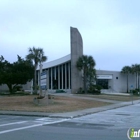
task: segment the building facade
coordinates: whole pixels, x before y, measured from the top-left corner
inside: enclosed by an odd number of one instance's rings
[[[77,28],[70,27],[70,46],[71,54],[65,56],[56,60],[49,62],[43,64],[42,71],[46,73],[46,79],[43,81],[47,87],[48,92],[55,92],[56,90],[60,90],[60,89],[65,91],[68,93],[76,93],[80,87],[83,87],[83,83],[82,72],[79,71],[76,67],[76,63],[79,57],[83,55],[83,42],[82,37],[80,33]],[[96,70],[96,75],[97,79],[96,84],[100,85],[103,87],[102,92],[126,92],[127,90],[127,76],[124,74],[118,71],[117,71],[116,71]],[[138,83],[138,79],[136,79],[135,75],[131,74],[129,74],[128,81],[128,90],[129,90],[133,87],[134,89],[139,86]],[[26,90],[30,90],[32,85],[30,83],[27,84],[22,87]],[[38,81],[38,85],[42,84],[41,83],[39,77],[40,73],[40,69],[38,66],[37,73]],[[6,90],[8,89],[6,85],[2,85],[1,87],[0,85],[0,90]]]
[[[47,88],[49,92],[54,92],[58,89],[61,89],[67,92],[72,93],[76,93],[80,87],[83,87],[83,81],[82,74],[76,67],[76,63],[79,57],[83,55],[83,42],[82,37],[78,29],[71,27],[70,30],[70,38],[71,54],[68,55],[59,59],[43,64],[43,71],[46,71],[47,75],[47,79],[46,84],[47,82]],[[100,85],[103,87],[102,92],[113,92],[111,93],[120,92],[126,92],[127,90],[127,79],[126,75],[118,71],[112,71],[100,70],[96,70],[96,78],[97,76],[96,84]],[[136,88],[136,78],[134,75],[130,74],[129,75],[128,89],[129,91],[133,85],[133,88]],[[38,80],[39,82],[39,78],[38,76]]]
[[[127,75],[122,73],[118,71],[110,71],[102,70],[98,70],[96,71],[97,83],[95,84],[101,85],[103,87],[102,91],[103,93],[107,92],[107,93],[109,92],[114,93],[127,92]],[[138,79],[135,78],[137,77],[133,74],[129,74],[128,77],[128,91],[132,90],[130,89],[136,89],[134,88],[138,87]]]
[[[78,72],[80,71],[76,68],[76,63],[79,57],[83,55],[83,42],[82,37],[80,33],[77,28],[70,27],[70,38],[71,54],[68,55],[56,60],[46,63],[43,64],[42,71],[46,71],[47,75],[46,85],[49,92],[53,92],[59,89],[65,90],[66,92],[70,92],[74,93],[78,91],[79,87],[83,87],[82,72]],[[38,85],[39,83],[39,77],[40,71],[38,67],[38,69]]]

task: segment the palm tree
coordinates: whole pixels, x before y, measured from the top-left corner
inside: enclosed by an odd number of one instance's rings
[[[94,84],[92,83],[95,82],[96,78],[96,69],[92,68],[94,69],[89,69],[88,74],[89,87],[90,87]]]
[[[29,53],[26,57],[26,59],[32,60],[34,64],[34,89],[35,87],[34,92],[37,93],[37,85],[36,74],[36,70],[39,63],[41,64],[41,63],[46,61],[47,60],[47,56],[44,55],[44,52],[42,48],[38,48],[32,47],[34,48],[29,48]]]
[[[128,92],[128,76],[131,71],[131,67],[129,66],[124,66],[121,71],[121,73],[123,73],[127,74],[127,94]]]
[[[136,88],[139,89],[139,83],[140,69],[140,64],[134,64],[133,66],[132,64],[132,69],[133,71],[132,72],[136,74]]]
[[[139,76],[140,70],[140,66],[137,64],[133,64],[132,67],[132,73],[136,75],[136,90],[138,87],[139,81],[137,81],[137,80]]]
[[[83,70],[84,84],[84,90],[86,94],[87,92],[87,88],[86,83],[87,85],[87,79],[89,74],[89,70],[92,70],[94,67],[96,65],[94,60],[92,56],[82,55],[84,56],[79,57],[76,64],[77,69],[81,71],[82,70]]]
[[[138,64],[138,90],[140,90],[140,89],[139,85],[140,87],[139,83],[140,85],[139,81],[140,71],[140,64]]]

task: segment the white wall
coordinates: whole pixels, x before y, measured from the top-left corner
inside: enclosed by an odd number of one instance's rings
[[[112,75],[112,79],[109,80],[109,86],[111,86],[111,89],[108,90],[111,90],[113,92],[127,92],[127,78],[126,74],[124,74],[118,71],[109,71],[101,70],[97,70],[96,73],[97,74],[110,75],[108,74]],[[129,74],[128,81],[128,90],[132,89],[130,87],[132,84],[135,89],[136,87],[136,79],[135,75],[131,74]],[[118,79],[115,78],[118,77]]]

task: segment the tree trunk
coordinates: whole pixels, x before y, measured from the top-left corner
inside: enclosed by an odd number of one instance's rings
[[[136,74],[136,90],[137,88],[137,72]]]
[[[12,84],[7,84],[8,88],[9,88],[9,92],[12,93],[13,91]]]
[[[127,94],[128,92],[128,73],[127,75]]]
[[[37,94],[37,84],[36,81],[37,83],[36,76],[36,67],[37,67],[35,63],[34,75],[34,93]]]
[[[87,93],[86,88],[86,72],[84,68],[84,92]]]
[[[138,74],[138,91],[139,89],[139,72]]]
[[[92,85],[92,79],[90,75],[90,88]]]

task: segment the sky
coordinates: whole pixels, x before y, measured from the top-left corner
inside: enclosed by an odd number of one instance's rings
[[[70,53],[70,26],[77,28],[81,34],[83,39],[84,55],[92,55],[96,63],[95,69],[100,70],[111,70],[120,71],[123,66],[135,64],[140,64],[140,0],[0,0],[0,55],[3,55],[6,60],[12,63],[17,61],[17,54],[23,58],[28,54],[29,47],[43,48],[45,54],[48,58],[47,62],[60,58]]]

